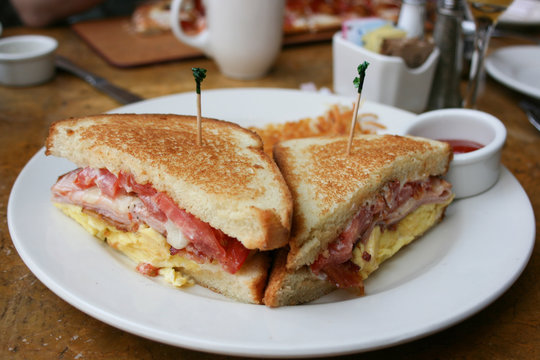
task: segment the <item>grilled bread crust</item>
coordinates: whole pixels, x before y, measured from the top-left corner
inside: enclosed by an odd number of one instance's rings
[[[210,225],[237,239],[248,249],[270,250],[284,246],[289,238],[292,209],[292,201],[290,193],[277,166],[263,151],[263,145],[258,135],[235,124],[214,119],[202,118],[202,145],[197,145],[196,117],[165,114],[107,114],[62,120],[51,125],[46,144],[46,154],[64,157],[81,167],[106,168],[115,175],[122,171],[131,173],[137,182],[143,184],[150,183],[157,190],[165,193],[175,201],[178,206]]]
[[[288,248],[278,249],[275,256],[272,268],[264,295],[263,302],[266,306],[272,307],[276,307],[296,305],[306,303],[317,299],[335,290],[336,286],[331,281],[320,278],[311,272],[306,265],[296,270],[291,270],[286,268]]]
[[[354,138],[350,155],[346,153],[347,137],[315,138],[290,140],[277,144],[274,148],[274,157],[292,193],[294,205],[293,218],[287,268],[293,270],[313,263],[321,252],[340,234],[351,219],[363,205],[382,189],[387,182],[397,180],[401,183],[424,179],[430,176],[446,174],[452,155],[450,147],[447,143],[421,138],[390,135],[361,135]]]
[[[240,270],[236,274],[231,274],[225,271],[209,271],[204,267],[188,269],[184,269],[183,273],[193,278],[196,283],[211,290],[241,302],[256,304],[263,304],[263,299],[264,291],[267,284],[268,272],[271,260],[270,255],[266,252],[257,252],[247,259]]]

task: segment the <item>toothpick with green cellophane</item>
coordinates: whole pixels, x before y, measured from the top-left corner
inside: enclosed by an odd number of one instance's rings
[[[201,82],[205,79],[207,70],[203,68],[192,68],[193,75],[195,79],[196,83],[197,105],[197,144],[200,146],[202,143],[201,117]]]
[[[359,76],[354,78],[353,82],[354,86],[358,89],[358,92],[356,101],[353,112],[353,116],[351,124],[350,134],[347,149],[347,154],[350,155],[350,153],[356,125],[358,112],[361,96],[365,75],[366,70],[369,64],[369,63],[365,61],[358,66],[357,70]]]

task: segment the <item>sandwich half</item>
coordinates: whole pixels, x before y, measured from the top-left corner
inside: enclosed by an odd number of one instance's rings
[[[242,302],[261,303],[270,264],[268,251],[286,245],[289,237],[292,209],[291,195],[277,166],[264,152],[260,138],[252,132],[232,123],[206,118],[202,119],[202,145],[197,144],[196,117],[154,114],[115,114],[69,119],[51,125],[46,144],[46,154],[67,158],[79,167],[61,176],[52,188],[52,201],[62,211],[83,225],[89,232],[134,259],[139,272],[151,276],[161,275],[177,287],[195,283]]]
[[[264,303],[271,307],[298,304],[314,300],[338,288],[351,288],[363,294],[363,282],[380,264],[441,220],[447,207],[453,199],[451,185],[441,178],[447,171],[453,154],[448,144],[428,139],[388,135],[362,135],[354,138],[350,155],[346,153],[348,137],[296,139],[278,143],[274,148],[274,157],[291,191],[293,199],[293,217],[289,250],[282,250],[277,255],[265,294]]]

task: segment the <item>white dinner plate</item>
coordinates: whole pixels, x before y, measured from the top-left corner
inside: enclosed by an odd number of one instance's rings
[[[532,46],[527,45],[523,46],[511,46],[497,49],[486,58],[485,66],[486,70],[493,78],[507,86],[517,91],[535,98],[540,99],[540,46]]]
[[[88,234],[80,226],[53,207],[50,202],[50,187],[59,175],[72,169],[74,165],[63,159],[45,156],[42,149],[27,164],[14,184],[8,206],[8,224],[13,241],[21,257],[33,273],[56,294],[77,308],[110,325],[156,341],[201,351],[253,357],[301,357],[344,354],[382,348],[416,339],[446,328],[476,313],[500,296],[519,276],[529,259],[534,242],[535,222],[530,202],[521,186],[508,170],[503,169],[500,179],[492,189],[478,196],[454,202],[448,209],[444,221],[422,238],[408,246],[387,262],[366,281],[366,296],[354,298],[344,292],[336,292],[312,304],[271,309],[261,305],[251,305],[234,302],[197,286],[185,290],[173,288],[157,279],[139,275],[130,260]],[[352,104],[352,98],[289,90],[269,89],[233,89],[227,90],[203,91],[203,114],[253,125],[297,119],[322,113],[332,103]],[[116,112],[195,113],[195,94],[188,93],[154,99],[119,108]],[[401,133],[415,118],[414,114],[366,101],[361,111],[377,113],[390,132]]]
[[[515,26],[535,26],[540,25],[540,1],[536,0],[514,0],[512,4],[508,8],[501,16],[498,21],[499,24]]]

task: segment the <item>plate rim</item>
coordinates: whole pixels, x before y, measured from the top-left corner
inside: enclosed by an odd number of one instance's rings
[[[487,73],[496,80],[506,86],[518,92],[535,98],[540,99],[540,88],[535,88],[527,84],[522,83],[505,74],[497,65],[496,57],[514,50],[535,51],[540,55],[540,45],[516,45],[514,46],[508,46],[497,49],[490,54],[486,59],[485,66]]]
[[[501,16],[498,21],[501,25],[516,26],[536,26],[540,25],[540,19],[529,19],[517,16],[512,16],[512,14],[508,12],[508,9],[517,5],[521,1],[517,0],[511,4],[507,10]],[[540,10],[540,6],[538,3],[533,4],[539,8],[535,10]]]

